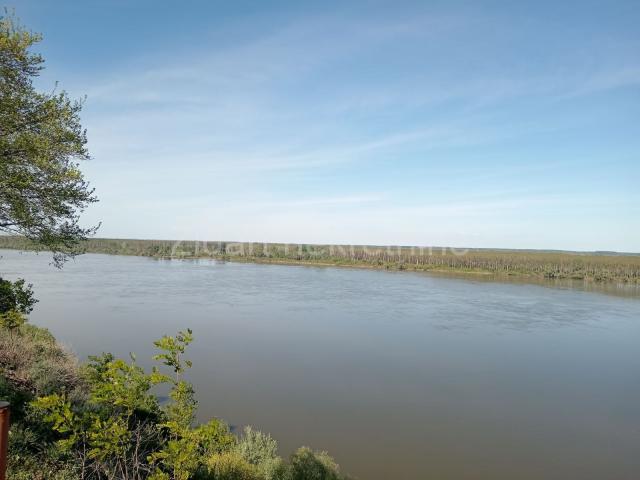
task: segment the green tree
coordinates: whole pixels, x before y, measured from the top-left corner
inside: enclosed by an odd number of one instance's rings
[[[12,330],[18,327],[26,321],[26,315],[32,311],[33,306],[38,301],[33,298],[33,292],[30,284],[25,286],[25,282],[21,279],[13,282],[0,278],[0,326]]]
[[[25,285],[25,281],[21,279],[13,282],[0,278],[0,314],[6,313],[13,310],[26,315],[32,311],[34,305],[37,301],[33,296],[32,285]]]
[[[79,242],[95,233],[97,227],[85,228],[79,225],[79,214],[90,204],[97,201],[92,190],[79,169],[79,162],[90,158],[86,146],[86,132],[81,126],[79,114],[83,101],[71,100],[65,91],[38,92],[32,83],[44,68],[43,56],[31,51],[32,46],[41,40],[41,36],[25,30],[14,17],[6,11],[0,18],[0,232],[22,235],[53,253],[55,264],[60,267],[66,258],[78,253]]]

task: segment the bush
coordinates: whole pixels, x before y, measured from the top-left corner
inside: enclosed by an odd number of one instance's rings
[[[215,454],[207,459],[207,465],[210,480],[262,480],[263,478],[259,473],[256,467],[245,461],[239,453],[235,452],[223,452],[225,453]]]
[[[0,328],[0,398],[8,400],[12,406],[11,416],[12,420],[9,440],[9,461],[8,478],[19,480],[68,480],[81,478],[75,473],[75,467],[70,460],[59,454],[53,445],[55,434],[43,421],[42,417],[28,407],[30,401],[40,396],[56,392],[64,392],[71,398],[81,398],[84,394],[84,388],[79,367],[76,358],[56,341],[47,330],[30,325],[24,324],[11,331]]]
[[[236,451],[246,462],[254,466],[261,477],[265,480],[275,480],[283,477],[284,467],[283,460],[277,455],[278,446],[277,441],[270,436],[247,426],[244,430],[243,435],[237,444]]]
[[[56,392],[62,392],[71,397],[81,396],[83,391],[83,383],[78,363],[76,357],[57,342],[53,336],[45,329],[40,328],[27,324],[19,326],[15,331],[9,332],[5,329],[0,329],[0,396],[8,399],[13,404],[12,417],[14,421],[23,419],[26,413],[24,408],[28,401],[38,396],[46,395]]]
[[[184,359],[185,349],[192,340],[192,331],[180,332],[174,337],[166,336],[154,343],[161,351],[153,358],[161,363],[149,372],[138,366],[134,355],[128,362],[108,354],[92,357],[86,366],[80,368],[74,356],[59,345],[47,330],[25,324],[10,332],[0,327],[0,396],[11,401],[13,422],[10,434],[10,478],[21,480],[101,480],[106,479],[133,480],[341,480],[337,464],[325,453],[302,448],[293,455],[288,465],[277,454],[277,443],[271,436],[247,427],[238,439],[225,423],[216,419],[194,427],[196,404],[193,386],[182,378],[191,363]],[[169,401],[161,405],[155,393],[160,385],[170,388]]]
[[[291,456],[289,476],[290,480],[339,480],[343,478],[339,471],[339,467],[331,457],[325,452],[315,452],[307,447],[301,447]]]
[[[25,456],[14,455],[9,457],[9,464],[7,474],[7,478],[13,480],[82,480],[75,465],[69,462],[61,462],[50,459],[45,456],[41,457]]]

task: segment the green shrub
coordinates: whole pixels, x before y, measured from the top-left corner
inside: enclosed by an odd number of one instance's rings
[[[70,459],[60,455],[54,445],[55,434],[37,413],[29,408],[29,402],[38,396],[58,392],[64,392],[71,398],[81,398],[84,394],[82,379],[76,358],[57,342],[47,330],[27,324],[23,324],[12,331],[0,328],[0,398],[9,401],[12,406],[11,414],[12,422],[9,434],[9,461],[8,478],[20,480],[64,480],[79,479],[75,471],[76,467]]]
[[[191,363],[183,358],[186,348],[192,340],[192,331],[180,332],[174,337],[165,337],[154,343],[161,353],[153,357],[162,364],[147,371],[138,365],[134,355],[128,362],[107,353],[91,358],[86,366],[80,368],[74,356],[59,345],[47,330],[24,324],[11,333],[0,327],[0,397],[11,401],[13,422],[10,434],[10,478],[21,480],[104,480],[341,480],[337,464],[325,453],[302,448],[293,455],[288,465],[277,454],[277,442],[268,435],[248,427],[239,438],[232,434],[228,426],[218,418],[194,427],[196,404],[193,386],[182,378]],[[157,386],[169,388],[169,401],[162,405],[155,394]]]
[[[259,473],[255,466],[245,461],[239,453],[233,452],[225,452],[213,455],[207,459],[207,467],[210,480],[262,480],[263,478]]]
[[[44,455],[37,457],[30,455],[10,455],[8,465],[7,478],[13,480],[81,480],[80,474],[76,465],[69,461],[61,461],[51,458],[51,456]]]
[[[243,434],[236,447],[236,452],[248,463],[254,466],[261,477],[265,480],[275,480],[284,477],[284,465],[282,460],[278,455],[278,446],[277,441],[270,436],[247,426],[244,430]]]
[[[0,396],[9,400],[13,404],[12,415],[14,421],[23,419],[25,415],[27,402],[33,398],[55,392],[62,392],[73,398],[81,396],[84,387],[76,357],[56,342],[55,338],[45,329],[40,328],[27,324],[19,326],[14,332],[9,333],[6,329],[0,329]]]
[[[339,471],[339,467],[331,457],[325,452],[315,452],[307,447],[300,447],[291,457],[289,471],[289,480],[339,480],[344,478]]]

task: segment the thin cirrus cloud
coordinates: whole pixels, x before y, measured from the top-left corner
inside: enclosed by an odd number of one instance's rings
[[[180,42],[180,34],[169,50],[132,49],[125,57],[87,72],[72,64],[55,67],[69,91],[88,94],[84,114],[94,160],[84,168],[103,201],[88,211],[89,220],[103,220],[103,236],[200,238],[221,235],[228,239],[349,243],[442,244],[494,247],[640,250],[640,228],[633,219],[638,195],[632,184],[638,173],[639,132],[631,120],[639,113],[633,102],[640,86],[639,34],[623,27],[622,16],[599,21],[598,13],[578,12],[562,24],[538,9],[524,14],[514,7],[491,11],[470,5],[429,10],[410,4],[393,11],[338,9],[332,14],[296,12],[281,16],[264,10],[248,16],[233,16],[209,31],[198,22],[199,43]],[[487,200],[484,195],[502,191],[500,200]]]

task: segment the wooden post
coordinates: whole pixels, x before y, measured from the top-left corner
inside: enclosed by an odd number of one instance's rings
[[[8,443],[9,417],[9,403],[4,401],[0,401],[0,480],[6,480],[7,458]]]

